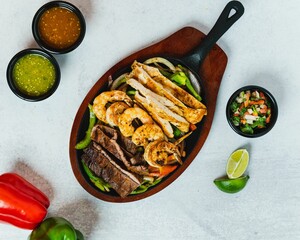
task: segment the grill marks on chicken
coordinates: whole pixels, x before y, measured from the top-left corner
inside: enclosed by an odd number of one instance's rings
[[[175,108],[177,107],[172,103],[172,102],[165,98],[147,89],[140,83],[134,79],[130,79],[126,81],[128,84],[138,90],[144,97],[140,96],[142,95],[137,95],[136,100],[144,106],[148,105],[147,106],[146,108],[151,108],[150,114],[152,112],[154,112],[160,117],[168,121],[174,125],[183,132],[188,132],[189,130],[189,122],[184,118],[170,109]]]
[[[132,65],[132,71],[128,77],[127,84],[136,89],[140,95],[136,94],[135,99],[146,108],[154,107],[154,114],[178,127],[182,132],[188,132],[188,128],[182,126],[182,124],[196,124],[202,120],[203,116],[207,115],[207,111],[206,106],[183,89],[161,74],[157,68],[146,65],[135,61]],[[173,120],[166,116],[174,116]],[[167,136],[169,133],[165,132]],[[170,111],[173,113],[170,115]]]

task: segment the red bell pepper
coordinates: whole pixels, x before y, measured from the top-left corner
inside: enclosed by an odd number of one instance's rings
[[[35,199],[40,202],[47,208],[49,207],[50,203],[49,199],[43,192],[38,189],[33,185],[29,182],[19,175],[15,173],[5,173],[0,176],[0,182],[8,183],[12,185],[17,189],[20,191],[29,195]]]
[[[44,219],[47,214],[47,209],[49,206],[49,200],[46,195],[30,183],[20,176],[14,173],[7,173],[0,176],[0,221],[3,221],[24,229],[33,229]]]

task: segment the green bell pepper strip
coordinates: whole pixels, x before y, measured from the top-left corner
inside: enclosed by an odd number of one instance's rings
[[[172,124],[171,125],[173,130],[174,138],[176,139],[182,136],[183,134],[177,127]]]
[[[173,81],[179,86],[186,86],[187,90],[199,101],[203,100],[202,99],[201,96],[197,93],[190,81],[190,80],[184,71],[180,71],[175,73],[169,78]]]
[[[160,182],[161,182],[162,179],[156,179],[155,181],[151,182],[147,181],[143,182],[141,186],[140,186],[131,193],[132,195],[139,194],[145,192],[151,187],[155,186],[156,185]]]
[[[28,240],[78,240],[84,240],[84,238],[81,232],[80,231],[75,229],[71,223],[64,218],[60,217],[51,217],[46,219],[32,231],[28,238]]]
[[[89,125],[85,135],[84,139],[77,143],[75,147],[77,150],[83,149],[87,147],[91,141],[91,133],[92,129],[94,126],[96,122],[96,117],[92,109],[92,105],[90,104],[88,105],[89,111]]]
[[[188,77],[186,81],[186,86],[187,88],[194,97],[199,101],[203,100],[202,99],[201,97],[196,91],[192,85]]]
[[[170,78],[170,79],[176,83],[177,83],[178,86],[182,86],[186,85],[187,76],[186,76],[184,72],[180,71],[181,72],[177,72],[173,74]]]
[[[83,161],[82,160],[83,167],[90,180],[92,181],[94,185],[102,191],[105,192],[109,192],[111,187],[108,182],[107,184],[103,179],[96,176],[93,173]],[[160,179],[158,179],[152,182],[148,181],[144,181],[141,186],[140,186],[131,193],[133,195],[142,193],[146,191],[151,187],[157,184],[162,180]]]
[[[129,89],[131,90],[127,90],[126,93],[126,94],[130,96],[134,96],[136,92],[136,90],[134,89]]]

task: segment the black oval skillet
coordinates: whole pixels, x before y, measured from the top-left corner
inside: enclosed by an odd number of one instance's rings
[[[78,181],[85,190],[97,198],[109,202],[128,202],[140,200],[150,196],[162,190],[170,184],[181,175],[194,159],[202,147],[208,135],[212,123],[217,95],[221,80],[227,64],[227,56],[215,43],[242,15],[244,11],[242,4],[237,1],[231,1],[226,6],[212,29],[207,36],[203,38],[205,35],[196,29],[189,27],[184,28],[162,41],[137,52],[120,61],[105,73],[96,83],[88,93],[81,104],[75,117],[71,132],[69,151],[71,164],[74,174]],[[143,193],[136,195],[130,195],[123,199],[113,191],[106,193],[99,191],[88,178],[83,169],[81,161],[82,151],[75,150],[75,145],[84,137],[88,124],[89,115],[88,112],[88,104],[93,102],[94,98],[101,92],[107,90],[107,81],[111,75],[114,79],[122,73],[130,71],[130,67],[134,60],[142,61],[148,58],[157,56],[166,58],[175,64],[180,64],[188,68],[193,74],[197,80],[197,84],[202,87],[201,96],[208,109],[208,115],[197,125],[197,129],[188,139],[186,150],[186,156],[183,164],[167,177],[159,184]],[[209,55],[209,64],[205,57]]]

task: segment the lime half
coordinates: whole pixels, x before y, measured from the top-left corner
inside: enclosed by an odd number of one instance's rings
[[[249,154],[247,150],[245,149],[238,149],[231,154],[227,162],[226,171],[227,175],[230,179],[234,179],[238,178],[243,175],[247,168],[249,160]]]
[[[249,178],[249,176],[244,176],[239,178],[233,179],[218,179],[214,180],[215,185],[222,191],[228,193],[236,193],[240,191],[245,187],[247,182]]]

